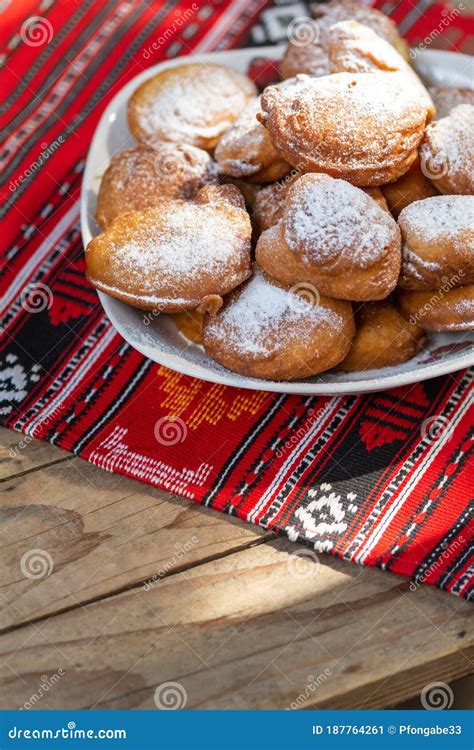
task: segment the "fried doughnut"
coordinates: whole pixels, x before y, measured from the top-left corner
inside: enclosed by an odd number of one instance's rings
[[[102,179],[97,202],[97,221],[105,229],[121,212],[152,207],[169,198],[190,198],[206,184],[217,182],[216,165],[206,151],[184,144],[161,143],[156,145],[155,149],[141,146],[127,150],[113,157]]]
[[[474,196],[438,196],[412,203],[401,212],[398,221],[402,234],[402,264],[399,284],[403,289],[418,290],[430,290],[439,288],[448,278],[452,288],[459,286],[474,284]]]
[[[377,187],[365,187],[360,189],[372,198],[383,210],[388,212],[389,210],[387,203],[381,188]]]
[[[255,97],[257,92],[253,83],[245,76],[229,68],[211,63],[191,63],[165,69],[140,85],[133,94],[128,103],[128,119],[130,130],[138,142],[153,146],[159,141],[185,142],[212,152],[223,133],[229,128],[251,99]]]
[[[283,158],[301,171],[324,172],[361,186],[379,185],[393,181],[406,172],[416,157],[418,146],[423,136],[426,119],[426,109],[414,87],[406,86],[406,74],[398,72],[376,72],[372,73],[339,73],[317,78],[299,76],[283,87],[277,86],[267,87],[262,96],[263,115],[258,115],[268,129],[274,146]]]
[[[352,19],[372,29],[376,34],[384,39],[397,49],[401,56],[408,60],[408,48],[405,41],[401,38],[395,25],[392,20],[378,10],[356,2],[331,2],[318,5],[315,14],[317,18],[314,22],[306,18],[300,30],[296,25],[293,39],[291,39],[280,64],[280,72],[283,79],[290,78],[300,73],[316,76],[327,75],[329,71],[328,48],[328,31],[331,26],[339,22]]]
[[[432,123],[427,128],[420,149],[420,155],[423,172],[432,180],[438,191],[445,194],[470,195],[474,194],[474,105],[462,104],[454,108],[448,116]]]
[[[329,73],[336,73],[343,72],[356,73],[373,72],[380,71],[405,73],[408,79],[407,84],[413,85],[426,107],[428,119],[433,119],[435,112],[435,107],[427,89],[413,69],[391,44],[375,33],[372,29],[353,20],[338,22],[328,30],[328,45]]]
[[[401,289],[397,290],[397,302],[403,315],[411,322],[421,326],[424,330],[436,332],[474,330],[474,285],[455,288],[450,288],[448,283],[442,289],[431,291],[408,291]]]
[[[344,360],[338,365],[337,369],[349,372],[381,368],[401,364],[412,358],[422,347],[425,336],[423,329],[418,325],[411,323],[404,318],[389,299],[377,302],[364,304],[354,313],[356,332],[350,351]]]
[[[214,316],[206,315],[203,332],[203,342],[207,355],[228,369],[246,376],[278,381],[305,378],[331,368],[344,358],[348,351],[354,334],[354,325],[350,303],[329,299],[316,295],[310,299],[304,293],[298,294],[298,290],[287,290],[266,277],[260,270],[256,268],[256,273],[249,282],[232,294],[222,309]]]
[[[434,102],[438,119],[443,118],[449,114],[454,108],[460,104],[469,104],[474,105],[474,89],[451,87],[430,87],[428,90]]]
[[[251,218],[258,236],[265,230],[277,223],[282,217],[285,204],[286,194],[289,188],[300,176],[297,172],[294,177],[289,176],[283,181],[274,183],[264,187],[259,190],[255,199]],[[361,189],[374,200],[383,210],[388,211],[388,207],[382,192],[380,188],[373,187]]]
[[[273,182],[281,178],[290,170],[290,166],[278,155],[273,146],[267,130],[256,118],[257,113],[261,111],[259,97],[249,104],[223,136],[216,147],[215,158],[220,173],[238,178],[245,178],[252,182]]]
[[[384,185],[381,189],[391,213],[397,218],[402,210],[412,203],[423,199],[435,196],[439,194],[431,182],[422,171],[418,156],[407,172],[395,182]]]
[[[202,335],[204,315],[196,310],[189,310],[178,313],[171,314],[171,317],[174,321],[179,331],[190,341],[197,344],[202,344]]]
[[[392,45],[403,58],[409,60],[409,49],[407,43],[401,36],[394,21],[379,10],[354,0],[334,0],[330,2],[317,5],[314,12],[315,17],[320,21],[324,19],[328,28],[336,23],[349,20],[353,20],[369,28]]]
[[[170,312],[192,309],[217,309],[222,303],[221,297],[243,282],[250,274],[250,249],[251,227],[242,196],[234,186],[210,186],[202,189],[194,202],[170,200],[154,208],[120,214],[105,231],[90,242],[86,251],[87,276],[91,284],[100,290],[135,307]]]
[[[322,294],[340,299],[359,301],[383,299],[395,288],[400,270],[401,254],[400,231],[392,217],[364,192],[348,183],[322,174],[305,174],[289,189],[281,220],[261,235],[257,243],[256,258],[258,265],[271,277],[286,285],[305,283],[313,285]]]

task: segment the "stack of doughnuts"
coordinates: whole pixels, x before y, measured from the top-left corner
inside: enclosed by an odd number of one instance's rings
[[[97,203],[97,222],[102,230],[86,248],[87,277],[96,288],[134,307],[172,316],[183,340],[203,348],[210,358],[231,371],[261,380],[288,381],[315,376],[332,368],[350,372],[400,365],[421,351],[430,332],[474,330],[474,98],[471,90],[438,88],[428,91],[409,63],[408,48],[394,25],[383,13],[350,0],[332,0],[318,10],[318,17],[310,22],[308,42],[291,38],[281,64],[282,83],[269,86],[260,94],[247,76],[217,64],[193,63],[167,68],[143,82],[128,101],[128,123],[137,146],[115,155],[102,178]]]

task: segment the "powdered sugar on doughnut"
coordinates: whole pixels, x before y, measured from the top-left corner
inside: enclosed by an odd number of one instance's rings
[[[341,259],[350,255],[351,263],[362,269],[367,268],[383,258],[397,234],[397,227],[392,218],[361,190],[342,180],[336,180],[329,178],[316,181],[312,175],[305,175],[297,182],[289,197],[284,219],[285,239],[289,248],[308,262],[327,267],[335,266]]]
[[[256,118],[257,113],[261,111],[259,96],[247,106],[237,119],[231,128],[224,134],[215,151],[215,157],[221,172],[237,177],[254,174],[262,168],[263,164],[259,159],[264,149],[268,148],[268,133],[264,127]],[[242,154],[242,159],[230,158],[229,154],[236,152]]]
[[[236,252],[236,244],[233,240],[235,229],[232,222],[226,214],[209,205],[200,206],[198,212],[194,204],[180,203],[175,209],[167,212],[166,220],[152,225],[148,221],[143,228],[139,227],[135,230],[131,239],[122,245],[116,245],[111,254],[112,262],[117,263],[117,270],[124,269],[134,283],[139,283],[158,268],[162,284],[175,284],[178,291],[181,282],[201,273],[217,275],[226,268]]]
[[[216,137],[225,132],[235,120],[236,114],[244,108],[253,89],[252,83],[228,69],[215,65],[184,65],[170,71],[165,83],[154,96],[153,87],[153,79],[149,83],[149,97],[145,102],[142,98],[136,102],[136,110],[140,120],[140,125],[152,139],[160,136],[168,140],[188,140],[192,143],[196,134],[206,138]]]
[[[466,181],[470,177],[470,185],[474,186],[474,105],[468,104],[461,104],[454,108],[448,116],[429,125],[420,148],[420,154],[423,171],[436,184],[436,180],[444,177],[458,174],[465,176]]]
[[[227,307],[222,310],[216,318],[210,320],[206,329],[206,335],[211,338],[215,336],[225,339],[233,350],[245,355],[271,356],[278,348],[280,339],[284,345],[293,338],[304,339],[306,330],[308,335],[314,335],[313,325],[331,321],[335,325],[339,320],[336,312],[318,304],[316,298],[313,304],[302,296],[273,285],[259,270],[236,296]]]
[[[474,196],[440,195],[411,203],[400,213],[399,222],[405,236],[409,239],[411,235],[418,235],[423,238],[425,242],[436,242],[442,240],[456,239],[463,232],[463,243],[468,242],[474,253]],[[470,231],[470,239],[465,235]]]

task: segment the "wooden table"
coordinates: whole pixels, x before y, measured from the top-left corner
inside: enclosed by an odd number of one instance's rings
[[[447,682],[472,672],[473,640],[469,615],[470,604],[425,585],[413,590],[405,579],[320,555],[318,561],[295,558],[296,545],[244,523],[128,479],[105,472],[53,446],[2,429],[1,527],[0,708],[36,707],[41,708],[155,708],[155,688],[170,681],[180,684],[174,689],[188,708],[365,708],[392,705],[419,693],[425,684],[438,680]]]

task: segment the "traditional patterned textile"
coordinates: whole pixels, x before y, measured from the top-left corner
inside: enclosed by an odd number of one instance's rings
[[[362,397],[310,398],[239,390],[192,379],[154,364],[129,347],[107,321],[94,290],[87,285],[78,218],[81,176],[89,144],[101,113],[114,94],[137,73],[163,59],[181,54],[279,42],[293,17],[311,13],[308,3],[269,5],[258,0],[199,3],[122,0],[50,0],[2,4],[0,30],[2,203],[2,336],[0,363],[2,424],[70,450],[105,470],[133,477],[223,511],[351,561],[390,570],[468,598],[474,592],[469,542],[472,537],[472,480],[468,472],[472,419],[468,409],[472,391],[472,374],[466,371],[423,383]],[[411,42],[469,51],[474,22],[435,3],[403,1],[377,4],[394,18]]]

